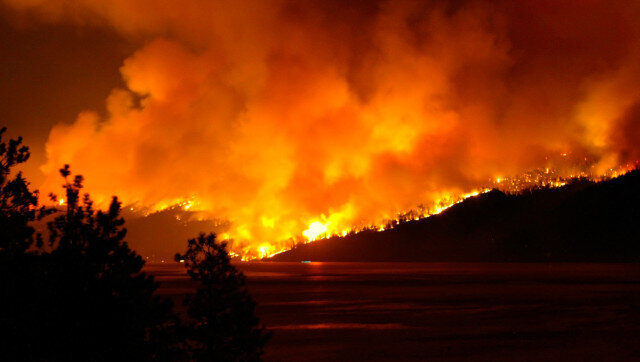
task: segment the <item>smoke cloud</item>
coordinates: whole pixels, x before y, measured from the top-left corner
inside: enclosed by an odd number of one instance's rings
[[[640,151],[640,6],[639,2],[617,1],[258,1],[58,0],[3,0],[8,4],[47,21],[110,27],[124,36],[145,42],[120,68],[126,88],[114,90],[106,101],[107,118],[87,110],[72,123],[59,124],[51,131],[46,147],[48,161],[41,169],[49,176],[43,190],[58,189],[57,169],[66,163],[85,176],[87,188],[100,203],[115,194],[127,202],[155,209],[190,200],[203,217],[227,219],[231,222],[230,236],[242,247],[278,249],[318,220],[333,232],[381,220],[403,210],[437,199],[443,193],[465,193],[500,175],[511,175],[548,165],[548,158],[566,152],[571,160],[591,160],[599,171],[638,159]]]

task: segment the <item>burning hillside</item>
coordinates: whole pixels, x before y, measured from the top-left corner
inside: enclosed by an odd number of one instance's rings
[[[272,257],[273,261],[388,262],[392,261],[415,262],[602,262],[638,262],[640,258],[640,229],[636,226],[640,215],[640,169],[615,178],[597,182],[586,179],[567,180],[567,185],[535,188],[515,193],[506,193],[495,189],[457,203],[437,214],[419,220],[404,218],[393,220],[384,231],[372,228],[345,236],[334,236],[318,242],[303,244]]]

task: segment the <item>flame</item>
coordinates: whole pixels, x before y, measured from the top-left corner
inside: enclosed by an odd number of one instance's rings
[[[270,251],[273,247],[272,246],[267,244],[262,244],[258,249],[258,256],[259,258],[263,258],[268,256]]]
[[[318,238],[326,233],[328,229],[328,224],[324,224],[318,221],[313,221],[309,226],[303,233],[304,236],[307,237],[308,241],[313,241],[318,239]]]

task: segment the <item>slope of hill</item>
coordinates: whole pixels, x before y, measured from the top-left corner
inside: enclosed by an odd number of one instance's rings
[[[578,180],[559,188],[546,188],[530,190],[514,195],[495,190],[466,200],[437,215],[421,220],[408,222],[382,232],[367,231],[345,237],[334,237],[299,246],[269,259],[275,261],[490,261],[567,261],[640,262],[640,169],[617,178],[598,183],[585,180]]]

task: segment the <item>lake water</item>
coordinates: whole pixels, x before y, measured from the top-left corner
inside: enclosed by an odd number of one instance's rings
[[[274,334],[266,349],[265,359],[269,361],[290,360],[492,360],[640,360],[640,265],[619,264],[435,263],[287,263],[251,262],[236,265],[247,275],[250,293],[258,303],[258,316]],[[146,269],[161,282],[160,293],[176,297],[194,290],[194,285],[187,280],[182,264],[150,264]]]

